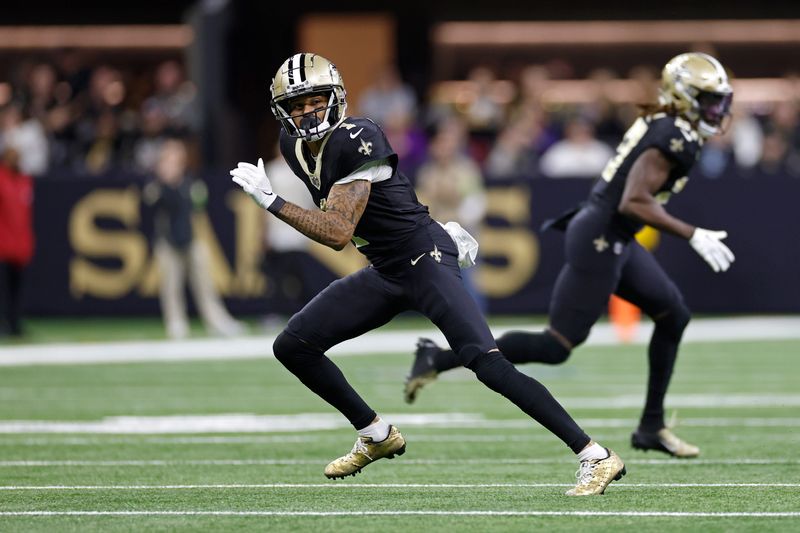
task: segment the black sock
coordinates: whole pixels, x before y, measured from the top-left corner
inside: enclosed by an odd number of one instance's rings
[[[476,375],[481,382],[494,391],[506,397],[520,409],[553,433],[576,453],[583,449],[591,440],[543,385],[534,379],[520,372],[498,351],[478,356],[467,365]]]
[[[496,340],[498,348],[509,361],[513,364],[533,363],[558,364],[563,363],[569,356],[571,352],[556,339],[549,331],[537,332],[512,331],[504,334]],[[462,366],[460,361],[452,350],[442,350],[434,355],[434,365],[438,373]]]
[[[453,351],[449,349],[442,349],[433,356],[434,369],[440,373],[455,368],[461,367],[463,365]]]
[[[508,332],[497,339],[498,347],[507,359],[514,364],[529,363],[561,364],[570,356],[570,350],[560,343],[548,330],[543,332],[532,332],[514,331]]]
[[[291,335],[284,332],[279,335],[272,347],[276,358],[308,388],[343,414],[357,430],[369,425],[377,415],[349,384],[339,368],[322,352]]]
[[[657,322],[650,342],[648,352],[649,366],[648,387],[645,406],[640,422],[639,429],[649,433],[654,433],[665,427],[664,418],[664,400],[674,369],[681,335],[668,326],[663,326]]]

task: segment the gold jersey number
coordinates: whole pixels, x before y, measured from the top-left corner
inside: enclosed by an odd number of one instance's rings
[[[617,147],[616,155],[609,160],[601,175],[604,180],[608,182],[612,180],[618,169],[624,160],[638,143],[648,130],[649,124],[640,116],[627,131],[623,139]]]

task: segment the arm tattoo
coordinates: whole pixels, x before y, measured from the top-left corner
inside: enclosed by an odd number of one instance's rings
[[[356,226],[366,207],[371,187],[371,183],[365,180],[357,180],[343,185],[335,185],[328,194],[326,211],[314,210],[307,210],[288,202],[282,207],[277,216],[311,239],[315,241],[335,249],[342,249],[352,236]]]
[[[354,229],[362,215],[367,203],[371,188],[371,182],[364,180],[357,180],[350,183],[333,187],[328,195],[327,208],[327,213],[339,213],[343,219],[350,223]]]

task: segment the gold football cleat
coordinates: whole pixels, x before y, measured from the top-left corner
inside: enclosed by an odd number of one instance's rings
[[[668,428],[663,428],[656,433],[645,433],[638,430],[631,435],[631,443],[634,448],[646,451],[651,450],[661,451],[678,458],[693,458],[699,456],[700,452],[699,448],[679,438]]]
[[[333,461],[326,466],[324,473],[329,479],[343,478],[361,472],[362,468],[379,459],[384,458],[392,459],[396,455],[404,455],[406,446],[404,438],[394,426],[390,426],[390,430],[386,439],[376,443],[369,437],[359,436],[351,452]]]
[[[609,456],[604,459],[582,461],[576,475],[578,482],[576,486],[565,493],[567,496],[579,496],[598,495],[603,494],[607,486],[613,481],[621,479],[626,473],[626,468],[620,457],[610,449],[607,449]]]

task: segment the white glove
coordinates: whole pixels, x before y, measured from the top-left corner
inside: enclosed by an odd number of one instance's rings
[[[237,168],[230,171],[233,181],[239,185],[250,196],[254,199],[256,203],[266,210],[277,211],[274,209],[270,209],[279,197],[273,192],[271,184],[266,174],[262,158],[259,158],[257,166],[246,162],[239,162]]]
[[[689,242],[693,248],[711,267],[715,272],[726,271],[735,258],[731,251],[721,240],[727,237],[727,232],[723,231],[712,231],[700,228],[696,228]]]

